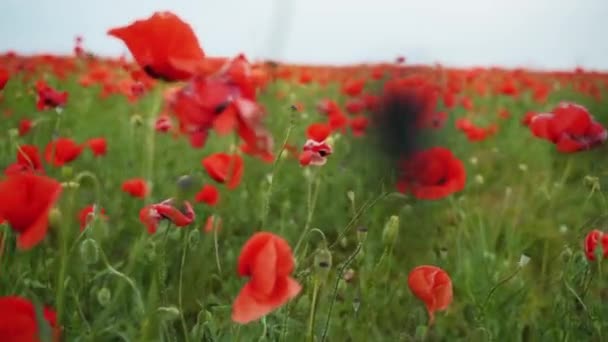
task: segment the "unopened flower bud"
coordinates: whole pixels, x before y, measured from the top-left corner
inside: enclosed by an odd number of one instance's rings
[[[169,306],[167,307],[158,307],[157,311],[161,320],[168,322],[172,322],[179,318],[180,316],[180,312],[178,308],[174,306]]]
[[[79,251],[82,260],[87,264],[94,264],[98,262],[99,258],[99,250],[96,242],[90,238],[86,238],[80,245]]]
[[[61,167],[61,173],[62,177],[67,178],[65,179],[72,177],[73,173],[73,168],[69,166],[66,165]]]
[[[390,218],[385,225],[382,235],[382,240],[385,245],[392,246],[396,240],[398,234],[399,226],[400,221],[398,216],[394,215],[390,217]]]
[[[357,229],[357,237],[359,242],[362,243],[364,242],[367,236],[368,231],[367,227],[363,226],[359,226]]]
[[[57,208],[52,208],[49,213],[48,220],[50,228],[51,227],[55,228],[59,227],[61,223],[62,217],[61,211]]]
[[[111,292],[108,288],[104,287],[97,292],[97,300],[101,306],[106,307],[109,303],[110,305],[111,297],[112,297]]]
[[[8,130],[8,134],[10,138],[16,138],[19,134],[19,133],[18,129],[14,128]]]
[[[355,199],[355,195],[354,190],[353,192],[352,190],[347,192],[347,197],[350,201],[354,203]]]

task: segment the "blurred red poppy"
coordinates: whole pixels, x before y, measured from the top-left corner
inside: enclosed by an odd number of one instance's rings
[[[240,184],[243,174],[243,168],[244,166],[242,157],[240,155],[236,154],[231,155],[226,153],[215,153],[203,159],[201,163],[211,178],[220,183],[226,183],[229,189],[234,189]]]
[[[66,103],[68,98],[68,94],[66,91],[62,92],[56,90],[51,87],[43,80],[39,80],[36,84],[35,88],[37,92],[37,109],[41,111],[58,107],[63,107]]]
[[[313,165],[316,166],[320,166],[325,165],[327,161],[327,157],[333,153],[333,150],[331,146],[325,142],[318,142],[314,140],[311,139],[307,140],[299,157],[300,165],[305,166]]]
[[[220,197],[219,192],[215,186],[209,184],[205,184],[201,189],[195,196],[195,201],[200,203],[203,202],[210,206],[215,206],[218,202]]]
[[[33,172],[44,173],[44,169],[43,169],[39,154],[38,149],[35,145],[20,145],[17,151],[17,161],[6,168],[4,172],[7,175],[24,172]]]
[[[19,129],[18,127],[19,132],[19,136],[25,136],[31,129],[33,125],[32,121],[26,118],[22,119],[21,119],[19,123]]]
[[[5,68],[0,66],[0,90],[1,92],[4,88],[10,77],[9,71]]]
[[[314,123],[309,125],[306,131],[307,138],[313,140],[317,142],[321,142],[325,141],[330,134],[331,132],[331,127],[323,123]]]
[[[96,157],[101,156],[105,156],[107,152],[107,142],[105,138],[101,137],[99,138],[93,138],[88,140],[84,145],[88,146]]]
[[[358,137],[365,135],[367,127],[368,127],[369,123],[369,121],[367,117],[360,115],[350,120],[350,126],[353,133],[353,136]]]
[[[60,341],[60,330],[57,324],[56,312],[49,307],[44,307],[42,311],[42,316],[46,322],[39,322],[37,319],[36,310],[33,304],[28,300],[24,298],[16,296],[0,297],[0,336],[4,342],[32,342],[41,340],[39,325],[47,323],[51,329],[51,336],[46,336],[46,340],[50,339],[55,342]]]
[[[104,208],[100,208],[97,212],[95,205],[89,205],[79,211],[77,215],[78,220],[80,224],[80,230],[83,231],[97,213],[102,219],[107,220],[106,212]]]
[[[60,183],[51,178],[30,173],[17,173],[9,176],[0,182],[0,217],[4,218],[18,235],[17,242],[17,248],[25,250],[30,249],[44,239],[48,226],[48,219],[50,211],[58,200],[62,190]]]
[[[45,158],[46,162],[54,166],[58,167],[70,162],[76,159],[80,154],[82,152],[83,146],[78,144],[69,138],[58,138],[46,145],[45,152]]]
[[[260,232],[255,234],[246,242],[241,251],[238,261],[238,272],[240,276],[250,278],[238,295],[233,304],[232,317],[233,321],[243,324],[259,319],[288,302],[291,299],[298,295],[301,290],[301,285],[289,275],[294,271],[294,259],[290,246],[283,238],[268,232]]]
[[[191,27],[172,12],[156,12],[149,18],[145,20],[138,20],[128,26],[111,29],[108,34],[122,40],[127,46],[140,67],[151,77],[172,81],[186,80],[192,77],[195,68],[202,61],[205,56]]]
[[[149,192],[148,186],[145,180],[141,178],[135,178],[124,181],[122,185],[122,191],[129,194],[133,197],[139,198],[143,198],[147,196]]]
[[[429,149],[415,153],[409,158],[402,163],[403,174],[397,185],[398,190],[402,192],[411,192],[416,198],[421,199],[435,200],[443,198],[455,192],[461,191],[465,187],[466,175],[463,163],[457,158],[453,154],[450,150],[442,147],[434,147]]]
[[[453,298],[452,282],[448,274],[439,267],[427,265],[415,267],[408,276],[408,284],[410,289],[414,295],[424,302],[429,315],[429,325],[432,325],[434,321],[434,312],[447,309]]]
[[[599,230],[595,229],[590,232],[586,235],[584,242],[584,249],[586,257],[589,261],[593,261],[597,258],[595,256],[596,248],[601,244],[603,258],[608,258],[608,235]]]
[[[173,199],[168,199],[163,202],[146,206],[140,210],[140,220],[146,227],[149,234],[154,234],[157,230],[158,225],[162,219],[168,220],[176,226],[179,227],[184,227],[192,223],[195,218],[195,214],[191,204],[187,201],[183,201],[182,208],[178,208],[173,205]]]

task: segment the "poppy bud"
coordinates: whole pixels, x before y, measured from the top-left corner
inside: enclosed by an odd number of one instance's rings
[[[100,305],[104,307],[106,307],[109,303],[110,305],[111,297],[112,297],[111,292],[108,288],[104,287],[97,292],[97,300]]]
[[[61,185],[63,188],[68,189],[77,189],[79,187],[79,183],[70,181],[68,182],[62,182]]]
[[[384,244],[388,246],[392,246],[397,238],[399,226],[400,221],[398,216],[394,215],[390,217],[390,218],[385,225],[382,235],[382,240]]]
[[[14,128],[8,130],[8,134],[10,138],[16,138],[19,134],[19,133],[18,129]]]
[[[98,262],[99,258],[99,250],[96,242],[90,238],[86,238],[80,245],[80,250],[79,248],[81,259],[87,264],[94,264]]]
[[[353,192],[352,190],[347,192],[347,198],[351,201],[349,202],[354,203],[355,199],[355,195],[354,190]]]
[[[327,277],[332,265],[332,256],[330,251],[325,247],[324,247],[317,250],[314,257],[314,264],[315,274],[318,276],[319,280],[324,281]]]
[[[140,115],[136,114],[132,116],[130,120],[131,124],[135,126],[141,126],[143,123],[143,119]]]
[[[55,228],[60,227],[61,222],[62,218],[62,214],[58,208],[54,208],[50,210],[49,215],[48,221],[50,227],[54,227]]]
[[[61,173],[62,177],[67,178],[65,179],[72,177],[73,173],[73,168],[69,166],[63,166],[61,169]]]
[[[190,248],[193,248],[197,246],[200,241],[200,230],[199,230],[193,229],[195,230],[191,230],[188,237],[188,243]]]
[[[167,307],[159,307],[157,310],[159,314],[160,319],[166,322],[172,322],[179,318],[180,317],[180,313],[179,309],[174,306],[171,306]]]

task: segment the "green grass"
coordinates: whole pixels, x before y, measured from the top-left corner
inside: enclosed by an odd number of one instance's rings
[[[63,182],[74,181],[78,175],[89,171],[95,179],[82,177],[77,188],[65,188],[58,208],[62,218],[55,220],[46,241],[27,253],[15,249],[14,234],[7,225],[0,227],[9,237],[0,265],[0,295],[20,295],[53,306],[59,313],[65,341],[185,341],[183,323],[191,341],[305,340],[309,327],[317,341],[327,332],[327,341],[411,341],[415,340],[486,341],[602,341],[608,337],[607,283],[599,263],[589,263],[582,252],[582,241],[588,230],[605,228],[607,205],[604,189],[607,172],[606,147],[570,155],[558,154],[552,144],[535,138],[518,122],[526,111],[540,108],[526,96],[518,100],[500,95],[473,100],[493,113],[505,106],[513,117],[501,122],[499,134],[481,143],[471,143],[454,128],[454,119],[465,114],[464,108],[453,110],[444,128],[434,133],[434,144],[448,146],[465,164],[468,179],[464,190],[443,200],[427,202],[396,193],[392,184],[392,171],[382,166],[367,140],[336,135],[333,154],[322,168],[301,169],[296,159],[280,159],[273,173],[273,166],[245,155],[245,176],[240,186],[231,192],[220,185],[221,201],[216,208],[196,204],[197,223],[182,229],[162,224],[157,235],[148,235],[137,216],[145,201],[131,198],[120,191],[121,182],[131,177],[151,177],[153,203],[176,195],[178,177],[192,174],[205,183],[212,183],[199,162],[212,152],[229,151],[235,140],[232,136],[219,137],[212,133],[204,149],[193,150],[185,139],[152,133],[150,126],[159,109],[153,92],[134,105],[117,96],[100,101],[96,88],[81,88],[74,79],[51,83],[71,93],[64,112],[36,112],[31,84],[12,79],[6,87],[1,109],[10,108],[15,113],[1,122],[0,165],[5,166],[14,160],[16,143],[35,144],[43,148],[55,132],[82,142],[91,137],[106,136],[109,144],[107,156],[96,160],[88,151],[64,169],[46,166],[47,173]],[[303,238],[296,254],[296,277],[305,288],[297,298],[260,321],[241,327],[230,320],[232,302],[245,280],[236,275],[236,261],[243,243],[257,230],[270,231],[285,237],[293,248]],[[326,89],[277,81],[262,92],[259,99],[270,114],[266,122],[277,142],[283,141],[291,120],[295,123],[288,142],[302,146],[307,125],[323,118],[314,110],[316,101],[323,97],[344,101],[335,84]],[[454,284],[454,300],[447,311],[437,313],[435,325],[428,329],[425,306],[412,295],[407,286],[408,271],[420,264],[438,265],[448,272]],[[547,108],[561,100],[573,100],[587,106],[600,122],[608,124],[608,107],[567,88],[551,93]],[[319,286],[316,311],[311,315],[314,279],[318,272],[314,264],[315,249],[323,245],[323,234],[333,258],[331,269]],[[81,236],[75,216],[78,210],[94,202],[106,209],[109,221],[96,219]],[[38,121],[31,133],[20,139],[6,134],[24,116]],[[399,232],[394,244],[383,242],[383,229],[393,214],[399,217]],[[200,230],[209,214],[221,217],[224,225],[216,236]],[[343,270],[354,269],[355,277],[349,284],[337,278]],[[598,177],[599,190],[593,192],[586,176]],[[301,101],[306,109],[293,113],[288,107]],[[523,253],[532,259],[525,267],[517,266]],[[132,125],[132,116],[141,115],[144,125]],[[276,100],[276,91],[286,91],[288,100]],[[357,233],[359,225],[369,228],[366,234]],[[95,192],[94,182],[99,182],[99,195]]]

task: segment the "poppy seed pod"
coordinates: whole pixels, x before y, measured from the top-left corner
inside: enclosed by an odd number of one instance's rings
[[[368,231],[368,228],[364,226],[358,226],[357,229],[357,237],[359,242],[362,243],[366,240],[367,235]]]
[[[319,249],[315,252],[314,261],[314,266],[315,274],[319,280],[324,281],[327,277],[332,265],[332,256],[330,251],[325,247]]]
[[[398,233],[400,221],[398,216],[394,215],[389,218],[389,219],[385,225],[382,235],[382,240],[385,245],[391,246],[395,243]]]
[[[96,242],[90,238],[86,238],[80,245],[79,251],[82,259],[86,264],[94,264],[98,262],[99,258],[99,250]]]
[[[110,304],[112,296],[111,292],[108,288],[104,287],[97,292],[97,300],[101,306],[105,307],[109,304]]]

